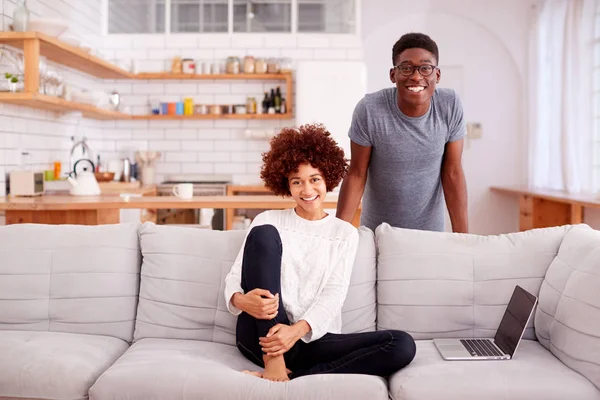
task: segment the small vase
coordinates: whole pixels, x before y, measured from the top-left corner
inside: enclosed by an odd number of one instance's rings
[[[26,0],[21,0],[19,4],[16,8],[13,15],[13,25],[14,31],[19,32],[26,32],[28,29],[29,20],[30,16],[29,10],[27,9]]]
[[[15,93],[17,92],[17,88],[18,82],[11,82],[10,80],[6,80],[8,81],[9,91],[13,93]]]

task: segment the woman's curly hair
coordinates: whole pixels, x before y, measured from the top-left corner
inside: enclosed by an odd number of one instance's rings
[[[348,161],[345,157],[343,149],[339,147],[325,127],[319,124],[308,124],[295,128],[283,128],[280,133],[271,139],[269,151],[262,154],[263,165],[261,171],[261,179],[265,182],[265,186],[272,191],[275,195],[290,196],[288,177],[290,173],[296,172],[301,164],[308,163],[321,172],[325,181],[327,191],[329,192],[339,185],[340,181],[344,178],[348,170]]]

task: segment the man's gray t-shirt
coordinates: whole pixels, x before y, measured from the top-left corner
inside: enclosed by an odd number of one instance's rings
[[[437,88],[431,100],[431,105],[427,113],[420,117],[409,117],[402,113],[397,104],[397,88],[393,87],[368,94],[359,102],[355,108],[349,134],[350,139],[358,145],[372,147],[371,157],[363,200],[361,219],[361,224],[373,230],[383,222],[402,228],[437,231],[444,231],[444,198],[441,180],[441,167],[446,143],[464,138],[466,131],[461,102],[454,90]]]

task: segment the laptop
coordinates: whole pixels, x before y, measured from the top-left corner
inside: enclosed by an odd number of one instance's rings
[[[494,338],[434,339],[434,343],[444,360],[509,360],[513,358],[538,301],[537,297],[517,285],[512,295]]]

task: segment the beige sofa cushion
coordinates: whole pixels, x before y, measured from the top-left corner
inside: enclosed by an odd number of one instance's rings
[[[105,335],[112,336],[128,341],[132,340],[137,301],[141,258],[139,249],[138,232],[139,224],[124,224],[93,226],[20,224],[0,227],[0,330],[23,330],[64,332]]]
[[[70,400],[87,399],[89,389],[103,372],[107,369],[124,353],[128,346],[125,341],[109,336],[90,335],[52,332],[16,331],[0,331],[0,398],[5,397],[62,400]]]
[[[390,393],[393,400],[562,400],[600,400],[600,392],[585,378],[562,363],[536,341],[525,340],[521,342],[514,359],[506,361],[446,361],[442,359],[432,341],[417,341],[417,356],[411,364],[391,377],[390,382]]]
[[[576,226],[565,235],[557,256],[550,266],[541,287],[538,307],[535,318],[537,336],[540,342],[569,367],[585,376],[600,389],[600,232],[585,226]]]
[[[138,341],[110,368],[102,375],[90,390],[90,399],[95,400],[176,400],[198,399],[223,400],[321,400],[365,400],[388,400],[388,387],[382,378],[364,375],[348,375],[338,374],[306,376],[284,383],[275,383],[241,373],[243,369],[256,370],[260,369],[242,356],[236,347],[224,344],[190,340],[162,339],[143,339]]]
[[[135,340],[146,338],[165,338],[203,340],[235,345],[236,317],[228,312],[224,298],[224,279],[235,259],[246,235],[246,231],[217,231],[145,224],[139,233],[143,259],[139,305],[135,331]],[[361,228],[359,244],[360,249],[346,302],[343,309],[343,331],[350,332],[375,330],[375,252],[373,232]]]
[[[416,339],[431,339],[437,337],[493,337],[515,286],[519,285],[535,295],[539,294],[539,289],[548,267],[556,255],[563,238],[570,227],[559,227],[493,236],[486,236],[410,230],[391,227],[387,224],[383,224],[376,229],[376,238],[378,249],[378,329],[398,329],[407,331]],[[524,337],[534,339],[533,318]]]

